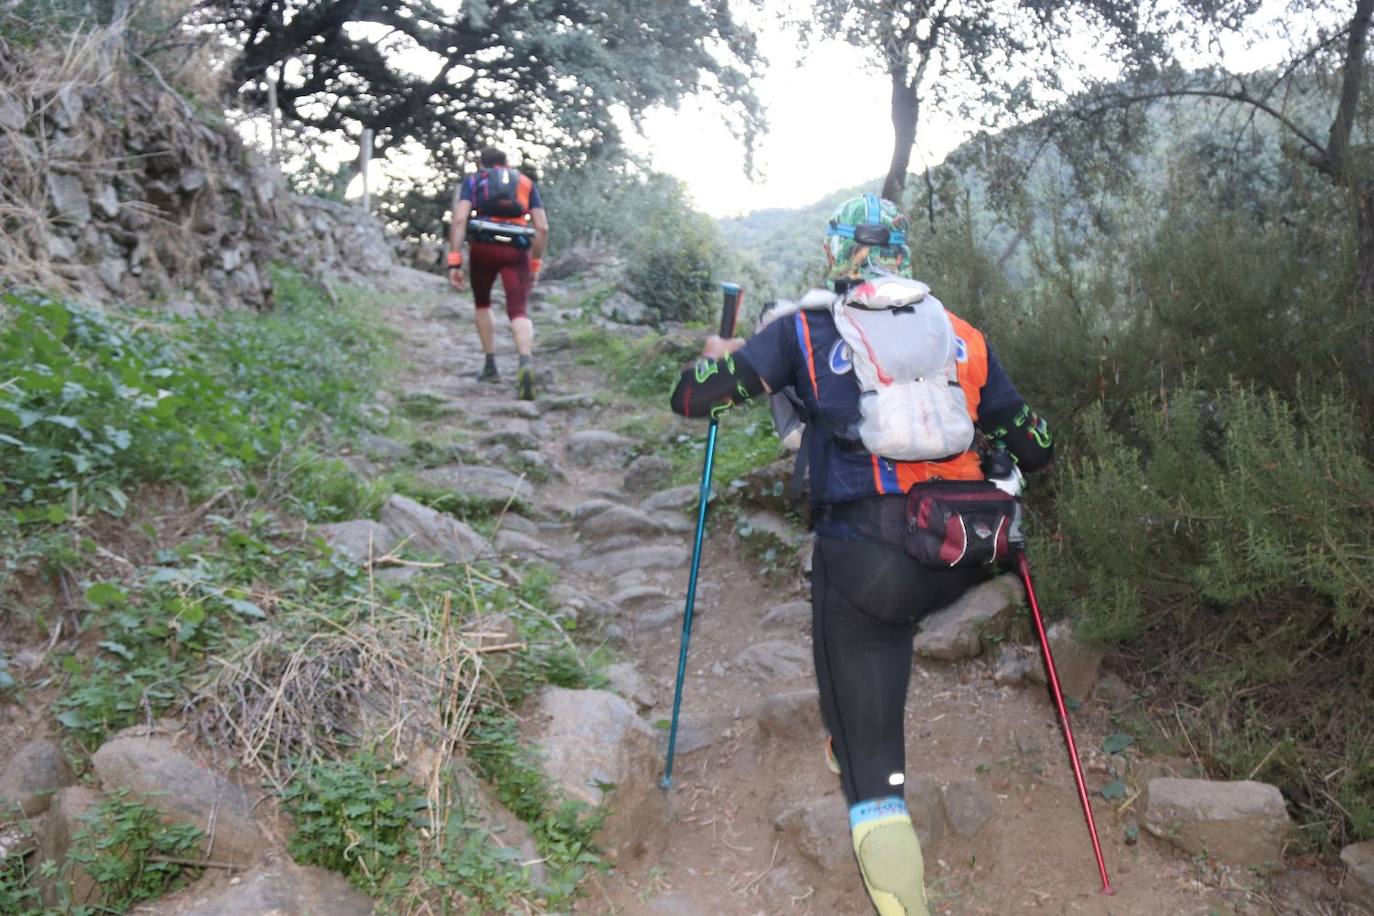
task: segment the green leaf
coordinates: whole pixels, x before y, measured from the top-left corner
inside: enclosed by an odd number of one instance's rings
[[[205,620],[207,613],[203,605],[198,603],[184,602],[178,609],[177,618],[192,626],[198,625]]]
[[[98,642],[99,647],[118,655],[128,661],[134,661],[134,656],[133,652],[121,643],[111,640],[107,640]]]
[[[127,600],[127,594],[112,582],[97,582],[87,588],[85,595],[87,602],[96,607],[100,608],[124,604]]]
[[[1127,792],[1126,784],[1120,780],[1115,780],[1101,787],[1100,794],[1104,799],[1113,800],[1125,799]]]
[[[258,619],[266,619],[267,615],[259,606],[252,602],[240,599],[231,599],[225,598],[226,602],[230,608],[246,616]]]
[[[76,418],[63,415],[49,415],[42,418],[44,421],[58,425],[71,430],[77,430],[81,428],[80,421]]]
[[[45,512],[46,520],[54,524],[59,524],[67,520],[68,514],[65,507],[60,504],[53,503],[47,506]]]
[[[74,730],[80,729],[86,726],[87,720],[76,710],[68,710],[58,714],[56,717],[58,722],[65,727]]]
[[[1107,736],[1103,741],[1102,747],[1105,752],[1109,754],[1117,754],[1134,744],[1135,740],[1132,735],[1122,732],[1118,732]]]

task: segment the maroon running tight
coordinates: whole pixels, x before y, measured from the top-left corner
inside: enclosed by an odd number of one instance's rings
[[[530,264],[527,249],[504,244],[472,241],[469,247],[469,269],[476,308],[482,309],[491,307],[491,293],[496,277],[500,275],[505,296],[507,317],[512,320],[526,316],[528,295],[531,284]]]

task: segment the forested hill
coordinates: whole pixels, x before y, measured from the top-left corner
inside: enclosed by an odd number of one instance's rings
[[[808,279],[807,272],[816,270],[820,262],[820,230],[836,206],[845,199],[866,192],[876,192],[881,188],[882,176],[873,179],[850,188],[833,191],[811,203],[789,209],[771,208],[753,211],[740,217],[721,219],[718,227],[723,241],[742,256],[755,260],[785,295],[793,292]]]

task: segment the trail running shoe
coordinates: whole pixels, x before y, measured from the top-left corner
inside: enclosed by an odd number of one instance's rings
[[[532,401],[535,397],[534,370],[532,366],[526,365],[519,368],[517,374],[517,397],[521,400]]]
[[[499,373],[494,365],[485,365],[475,376],[476,381],[487,383],[499,383],[500,379]]]

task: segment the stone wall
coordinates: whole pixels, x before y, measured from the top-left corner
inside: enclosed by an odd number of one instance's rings
[[[205,308],[269,308],[274,300],[268,264],[283,260],[313,273],[346,280],[390,270],[395,265],[391,247],[376,219],[352,206],[288,194],[280,175],[244,144],[218,113],[201,111],[155,82],[109,66],[69,66],[66,72],[43,74],[35,61],[15,55],[0,62],[0,182],[4,183],[0,213],[0,285],[37,286],[96,302],[122,300],[181,311]]]

